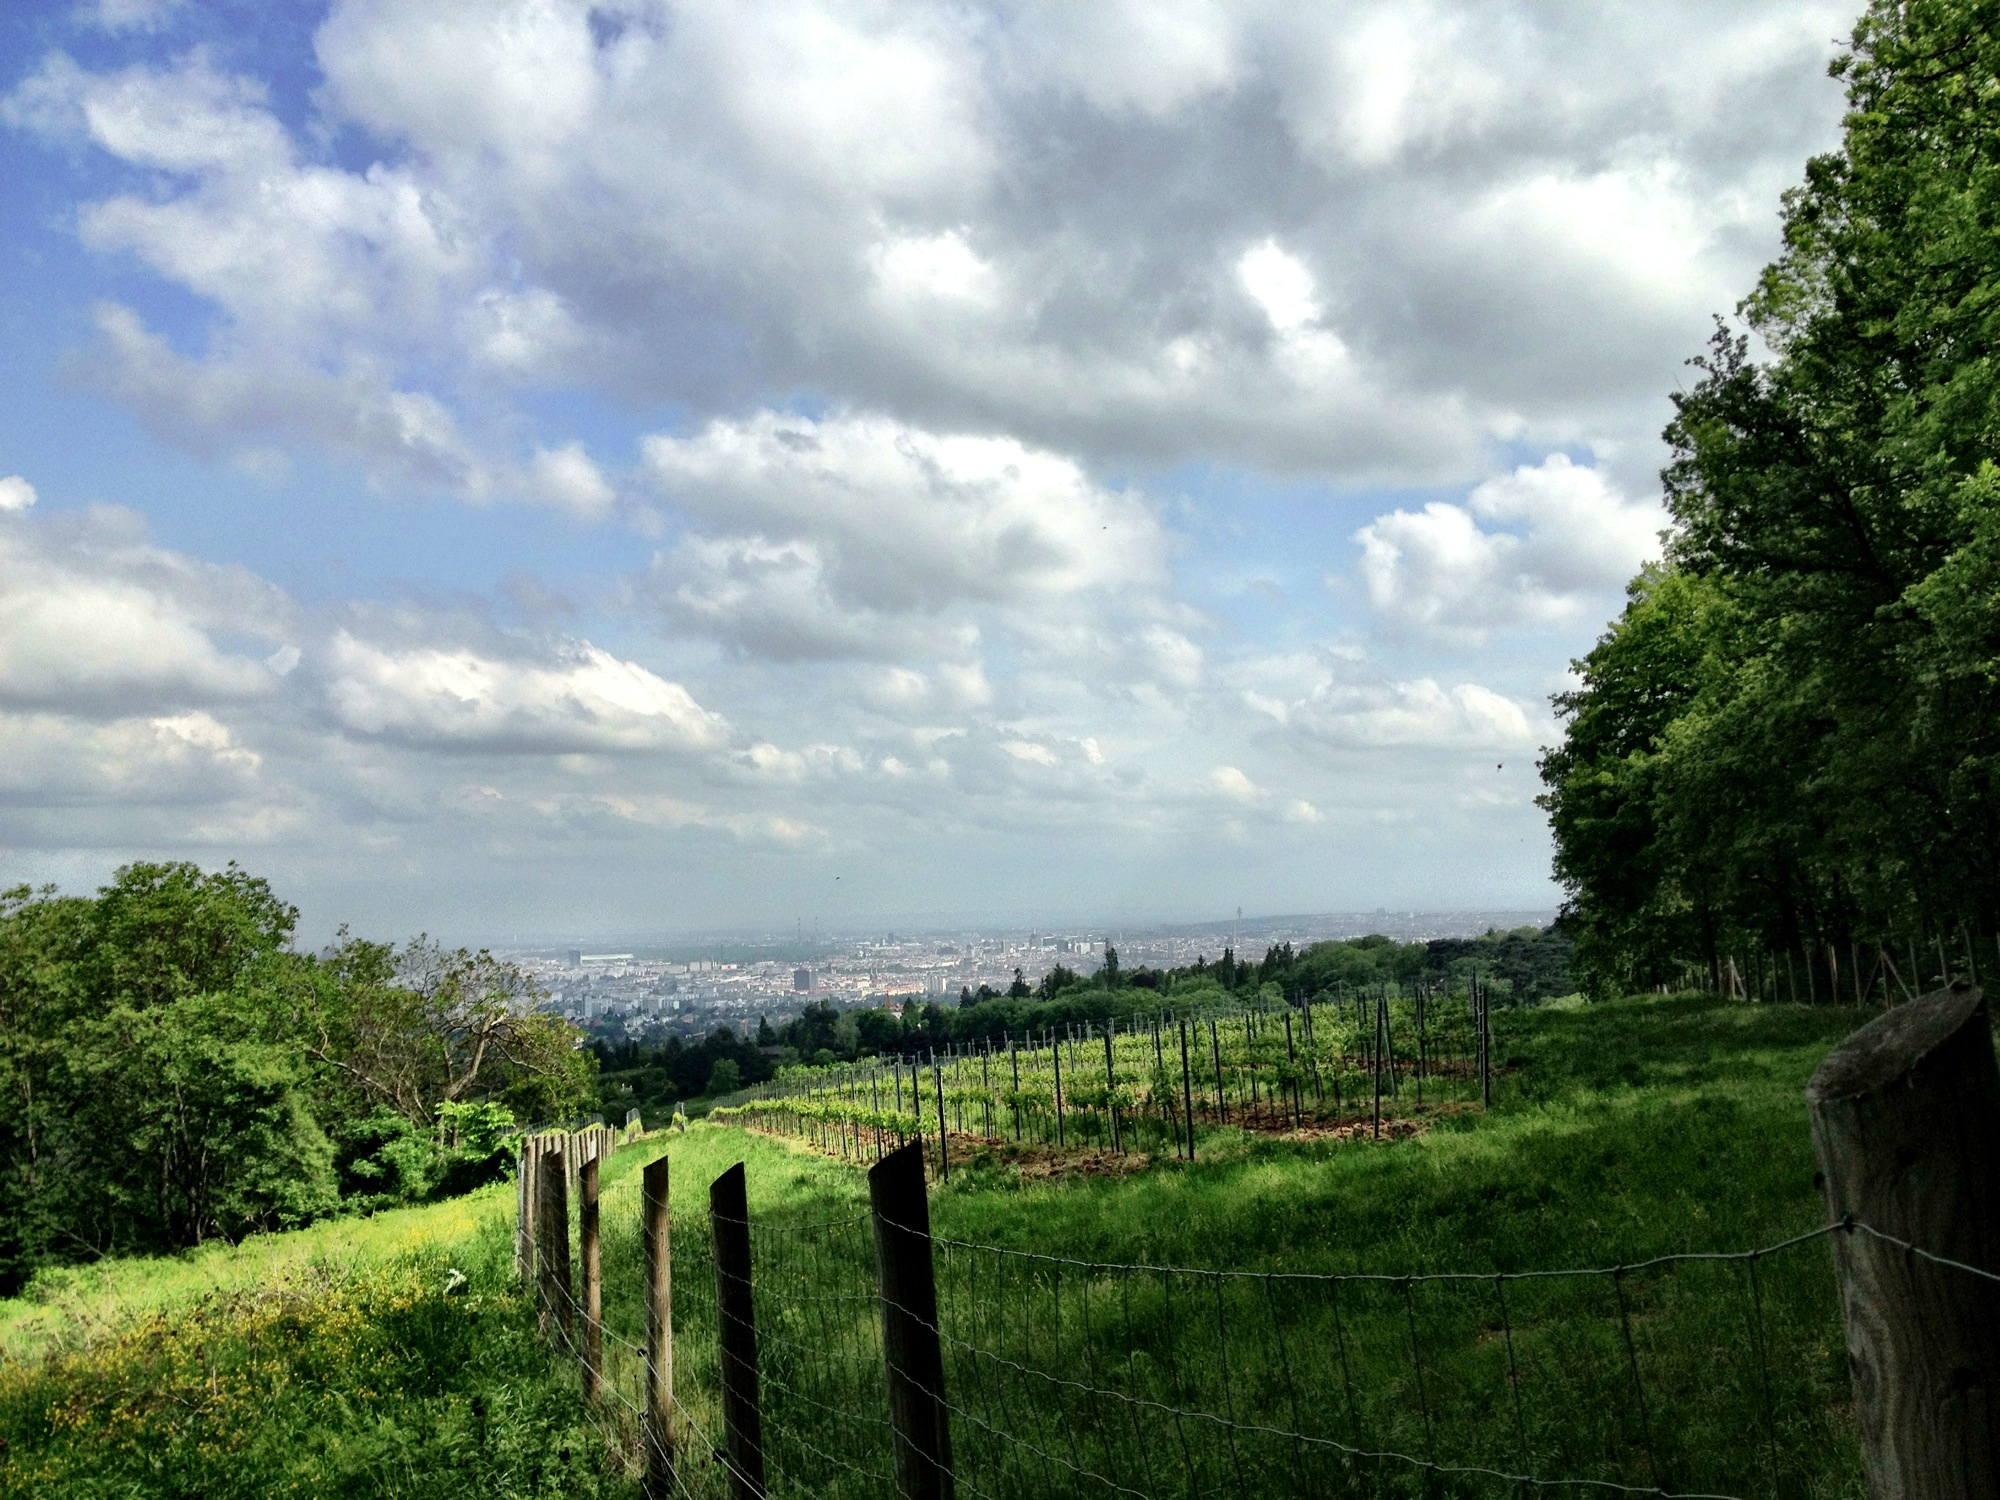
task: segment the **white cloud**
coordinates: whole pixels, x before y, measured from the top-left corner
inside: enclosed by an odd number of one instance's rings
[[[1210,781],[1217,792],[1230,801],[1246,805],[1253,805],[1263,800],[1266,794],[1240,769],[1234,766],[1224,765],[1215,767],[1210,774]]]
[[[108,32],[151,31],[164,28],[185,5],[186,0],[91,0],[78,7],[78,19]]]
[[[874,415],[842,415],[817,421],[764,412],[744,422],[715,421],[690,438],[648,437],[643,444],[646,471],[666,496],[701,520],[774,537],[809,537],[821,548],[829,587],[852,603],[891,611],[936,610],[960,598],[1001,600],[1019,592],[1062,594],[1091,589],[1157,586],[1165,577],[1165,537],[1151,513],[1134,497],[1100,489],[1069,459],[1004,438],[938,434]]]
[[[534,490],[539,497],[582,518],[597,519],[607,514],[615,506],[616,494],[579,442],[557,449],[537,449],[533,457],[531,471]]]
[[[53,808],[113,804],[160,806],[224,803],[256,792],[262,757],[240,745],[230,729],[203,711],[182,715],[89,722],[50,713],[0,714],[0,805]]]
[[[463,437],[448,409],[425,393],[388,387],[368,369],[336,376],[289,361],[227,356],[198,361],[177,353],[129,308],[108,304],[96,309],[101,354],[87,375],[101,389],[131,404],[162,439],[212,453],[254,433],[303,438],[359,459],[378,483],[395,482],[445,489],[477,500],[491,494],[495,477]]]
[[[322,668],[328,704],[338,722],[350,732],[415,744],[540,754],[573,751],[641,752],[706,750],[721,747],[727,736],[727,723],[699,705],[682,686],[586,643],[578,643],[551,661],[506,660],[465,648],[376,646],[342,629],[329,643]]]
[[[102,510],[77,516],[30,517],[22,512],[0,528],[0,704],[103,716],[251,699],[270,693],[279,678],[258,656],[240,654],[217,641],[225,632],[278,645],[290,622],[290,601],[241,570],[214,567],[149,544],[139,520],[128,512]]]
[[[1618,493],[1599,469],[1578,465],[1559,453],[1477,486],[1463,506],[1433,501],[1417,512],[1399,510],[1379,517],[1353,535],[1361,550],[1359,570],[1369,601],[1387,624],[1478,644],[1499,628],[1566,624],[1610,607],[1622,586],[1646,558],[1657,555],[1665,514],[1656,500],[1633,501]]]
[[[1521,703],[1479,685],[1465,682],[1447,689],[1429,677],[1394,683],[1330,685],[1291,707],[1290,721],[1305,737],[1341,746],[1366,749],[1519,749],[1536,745],[1543,728]]]
[[[1053,78],[1103,112],[1130,111],[1154,119],[1161,119],[1235,84],[1245,71],[1240,42],[1240,8],[1205,0],[1104,0],[1083,6],[1061,0],[1037,0],[1018,9],[1011,38],[1013,65],[1027,82]]]
[[[0,478],[0,512],[24,511],[36,504],[37,494],[35,489],[24,477],[13,475]]]
[[[1244,253],[1237,263],[1237,275],[1246,293],[1259,305],[1276,331],[1287,334],[1319,319],[1321,311],[1311,271],[1299,260],[1268,239]]]

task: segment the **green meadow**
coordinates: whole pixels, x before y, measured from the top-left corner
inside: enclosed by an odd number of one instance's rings
[[[996,1149],[968,1153],[930,1196],[953,1435],[962,1495],[1505,1494],[1521,1475],[1720,1495],[1860,1495],[1827,1241],[1821,1236],[1759,1258],[1640,1265],[1659,1256],[1771,1246],[1821,1226],[1801,1091],[1813,1065],[1861,1014],[1679,996],[1497,1014],[1495,1109],[1438,1113],[1403,1140],[1292,1139],[1215,1130],[1192,1166],[1165,1155],[1141,1171],[1025,1176]],[[11,1495],[637,1495],[640,1297],[638,1167],[664,1149],[672,1159],[678,1457],[688,1491],[721,1493],[707,1184],[737,1160],[747,1168],[772,1493],[882,1495],[890,1468],[864,1172],[790,1142],[700,1122],[623,1148],[603,1169],[607,1400],[595,1413],[583,1403],[572,1362],[551,1354],[513,1272],[513,1188],[157,1260],[110,1262],[40,1277],[0,1314],[0,1493]],[[1620,1266],[1624,1273],[1495,1281],[1494,1274]]]

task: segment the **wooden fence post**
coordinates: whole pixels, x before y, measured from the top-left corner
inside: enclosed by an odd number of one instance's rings
[[[668,1500],[676,1485],[671,1417],[673,1365],[669,1191],[669,1157],[663,1154],[643,1168],[642,1228],[646,1279],[646,1384],[643,1422],[646,1441],[646,1466],[643,1490],[644,1500]]]
[[[517,1195],[517,1222],[515,1267],[517,1279],[531,1280],[534,1274],[535,1238],[535,1224],[540,1205],[536,1190],[536,1168],[538,1164],[538,1144],[534,1135],[525,1135],[522,1140],[518,1168]]]
[[[567,1348],[571,1333],[571,1270],[568,1229],[568,1173],[563,1142],[546,1143],[538,1173],[540,1192],[536,1255],[539,1297],[538,1328],[546,1333],[552,1320]]]
[[[2000,1071],[1996,1069],[1987,1007],[1979,988],[1958,983],[1872,1019],[1830,1052],[1805,1090],[1813,1142],[1829,1211],[1937,1255],[1991,1272],[2000,1270]],[[1873,1495],[1963,1500],[2000,1494],[2000,1283],[1924,1258],[1853,1227],[1835,1236],[1835,1257],[1864,1461]]]
[[[579,1255],[582,1284],[582,1335],[580,1351],[583,1392],[587,1401],[596,1404],[602,1397],[602,1275],[599,1214],[599,1161],[594,1157],[584,1162],[580,1170],[579,1227]]]
[[[751,1277],[752,1271],[744,1164],[740,1162],[712,1181],[710,1192],[711,1229],[716,1282],[722,1413],[733,1500],[763,1500],[765,1486],[756,1339]]]
[[[923,1161],[920,1148],[907,1147],[889,1155],[869,1170],[869,1179],[891,1424],[895,1439],[895,1466],[898,1500],[952,1500],[954,1487]]]

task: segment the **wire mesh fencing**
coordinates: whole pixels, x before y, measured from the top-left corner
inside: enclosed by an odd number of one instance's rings
[[[920,1321],[935,1341],[939,1372],[922,1385],[950,1436],[944,1488],[914,1487],[900,1459],[910,1448],[890,1395],[902,1356],[884,1340],[885,1312],[907,1310],[885,1288],[877,1241],[894,1223],[864,1209],[811,1219],[747,1213],[749,1309],[739,1316],[719,1309],[714,1215],[676,1210],[671,1228],[672,1336],[652,1357],[672,1360],[669,1422],[657,1433],[646,1422],[647,1345],[637,1197],[622,1185],[604,1196],[601,1413],[609,1445],[660,1494],[864,1496],[956,1493],[984,1500],[1063,1495],[1139,1496],[1512,1495],[1553,1491],[1738,1499],[1864,1494],[1828,1240],[1840,1234],[1885,1235],[1849,1219],[1746,1251],[1674,1254],[1622,1265],[1408,1274],[1255,1270],[1117,1263],[928,1234],[936,1310]],[[758,1442],[752,1465],[727,1410],[723,1326],[734,1319],[752,1336]],[[1963,1262],[1946,1261],[1964,1276],[2000,1280]],[[567,1294],[577,1320],[586,1295]]]

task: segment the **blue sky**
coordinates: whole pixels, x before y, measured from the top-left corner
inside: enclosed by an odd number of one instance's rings
[[[1684,362],[1775,250],[1777,196],[1837,134],[1841,97],[1824,70],[1851,18],[1834,5],[1064,4],[514,0],[50,3],[0,11],[0,329],[12,376],[0,416],[0,879],[87,888],[133,858],[238,859],[304,907],[307,930],[573,933],[818,923],[1176,919],[1224,911],[1555,904],[1533,763],[1558,732],[1547,705],[1657,543],[1659,434]]]

